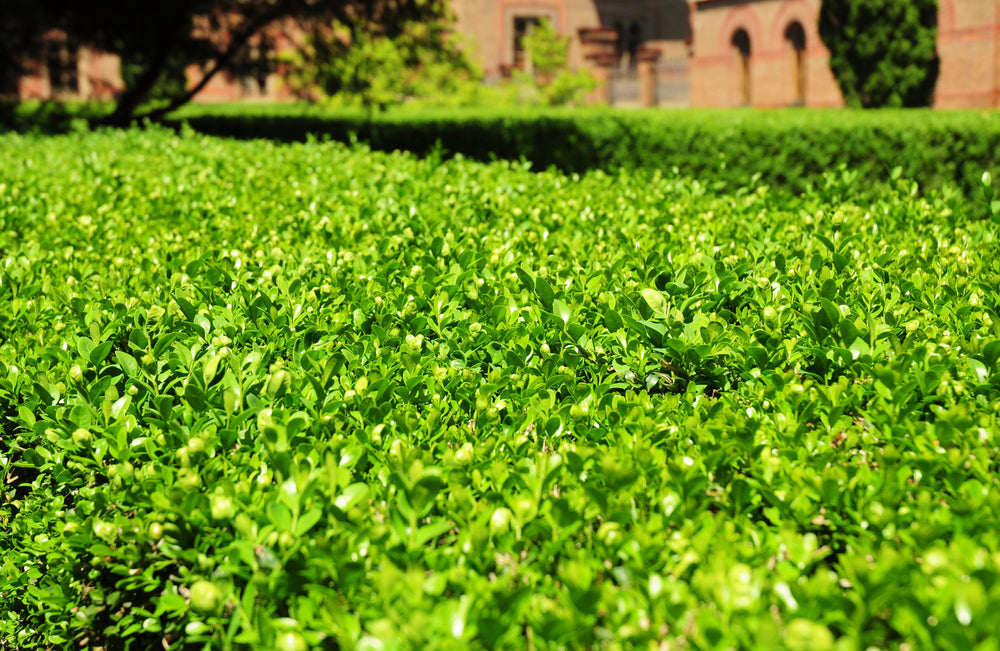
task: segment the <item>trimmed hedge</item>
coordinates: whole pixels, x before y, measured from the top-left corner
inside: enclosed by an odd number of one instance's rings
[[[1000,253],[995,223],[971,220],[957,196],[914,197],[905,181],[873,201],[858,202],[835,186],[798,197],[767,191],[716,193],[704,183],[655,172],[532,173],[522,165],[380,153],[336,144],[240,142],[149,129],[0,139],[0,527],[0,649],[223,651],[550,649],[996,650],[1000,589]]]
[[[311,135],[342,141],[359,140],[378,150],[405,150],[425,154],[436,148],[480,160],[525,159],[538,168],[556,167],[567,172],[618,168],[677,169],[685,176],[744,186],[756,180],[797,193],[822,183],[823,174],[842,166],[872,188],[896,175],[915,180],[925,189],[953,186],[970,196],[978,196],[981,174],[988,169],[995,174],[1000,143],[1000,120],[994,112],[973,112],[805,110],[753,111],[614,111],[601,109],[530,111],[398,111],[377,115],[324,112],[317,108],[282,105],[190,107],[175,116],[174,125],[186,120],[197,131],[223,136],[300,141]]]

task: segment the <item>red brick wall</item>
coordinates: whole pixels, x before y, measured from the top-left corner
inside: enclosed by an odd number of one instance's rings
[[[750,37],[752,51],[750,59],[751,104],[755,106],[784,106],[795,102],[794,57],[783,32],[793,20],[803,25],[806,36],[806,106],[833,106],[842,104],[841,95],[828,66],[828,53],[816,33],[820,0],[699,0],[695,5],[693,24],[695,54],[691,69],[691,104],[695,106],[737,106],[742,104],[739,56],[731,43],[732,35],[739,29],[745,30]],[[939,0],[939,51],[941,66],[934,106],[941,108],[1000,107],[1000,0]]]
[[[742,75],[738,52],[732,44],[733,35],[740,30],[746,31],[750,41],[750,105],[774,107],[799,103],[797,97],[795,52],[785,35],[786,29],[795,22],[801,26],[805,35],[805,47],[803,59],[805,82],[805,106],[842,106],[840,93],[828,66],[828,54],[820,41],[817,29],[819,0],[769,0],[734,3],[715,0],[700,0],[693,17],[694,55],[691,70],[691,104],[695,106],[738,106],[744,104],[742,96]]]
[[[1000,14],[997,0],[939,0],[939,54],[941,58],[941,71],[936,89],[935,106],[942,108],[1000,107],[1000,101],[997,74],[1000,63],[997,59],[998,34]]]
[[[457,20],[456,28],[468,44],[470,54],[481,64],[489,80],[498,77],[502,69],[513,64],[513,18],[521,16],[547,18],[560,34],[570,37],[569,63],[572,68],[588,67],[578,35],[578,29],[613,25],[618,20],[632,20],[642,23],[645,42],[662,50],[666,57],[686,56],[690,32],[688,16],[689,12],[686,0],[452,0]]]

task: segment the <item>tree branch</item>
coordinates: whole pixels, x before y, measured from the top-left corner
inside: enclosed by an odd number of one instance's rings
[[[172,100],[165,106],[137,116],[138,119],[147,119],[156,120],[179,108],[193,99],[200,91],[204,89],[214,76],[229,67],[233,59],[255,33],[281,16],[282,12],[277,6],[270,11],[264,12],[253,18],[249,22],[241,31],[232,37],[225,51],[220,54],[198,82],[184,93]]]

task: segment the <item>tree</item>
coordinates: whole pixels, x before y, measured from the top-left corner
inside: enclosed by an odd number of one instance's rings
[[[26,71],[24,52],[41,52],[41,36],[33,27],[43,18],[34,3],[25,3],[8,15],[7,4],[0,4],[0,98],[10,95],[16,95],[18,80]]]
[[[313,97],[339,97],[341,101],[358,102],[368,108],[383,109],[408,99],[432,99],[460,93],[466,85],[479,83],[481,75],[455,41],[449,27],[453,19],[445,1],[424,3],[423,14],[416,19],[398,18],[388,22],[358,16],[349,21],[314,22],[305,41],[297,51],[285,55],[298,71],[289,78],[293,90],[301,95]]]
[[[289,23],[309,24],[314,21],[336,21],[383,25],[390,33],[396,24],[415,21],[436,12],[441,0],[165,0],[153,2],[136,2],[132,0],[4,0],[0,5],[0,25],[17,24],[23,32],[24,41],[57,30],[70,39],[120,56],[126,85],[106,123],[121,126],[145,117],[159,117],[181,106],[202,90],[215,75],[246,65],[248,44],[265,47],[271,43],[262,34]],[[183,82],[182,72],[191,63],[198,63],[203,71],[200,79],[190,86]],[[150,99],[162,100],[155,106],[149,106]]]
[[[515,73],[515,81],[535,91],[541,103],[554,106],[580,102],[584,95],[596,88],[598,82],[586,71],[571,72],[567,67],[569,38],[560,36],[548,19],[542,19],[524,38],[524,46],[530,61],[530,73],[521,72]]]
[[[848,105],[865,107],[926,106],[931,103],[940,65],[937,49],[937,0],[823,0],[820,11],[819,26],[820,37],[830,52],[830,66]]]

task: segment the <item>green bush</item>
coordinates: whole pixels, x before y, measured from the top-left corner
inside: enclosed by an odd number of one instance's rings
[[[568,56],[569,38],[560,37],[548,19],[542,19],[524,38],[524,47],[530,62],[530,71],[515,71],[513,81],[514,87],[522,87],[519,99],[521,104],[539,104],[547,106],[561,106],[581,103],[587,93],[596,88],[597,82],[587,70],[571,71],[568,67]]]
[[[176,115],[198,130],[225,136],[305,140],[309,134],[346,141],[356,138],[380,150],[407,150],[423,154],[439,148],[480,160],[499,158],[531,161],[537,170],[553,166],[567,172],[626,169],[677,170],[684,175],[736,188],[754,181],[799,193],[823,186],[825,175],[842,166],[855,178],[854,190],[875,196],[897,176],[917,181],[922,191],[955,186],[969,197],[979,198],[979,178],[986,169],[998,174],[996,152],[1000,150],[1000,121],[994,112],[887,111],[883,112],[794,110],[769,111],[685,111],[541,110],[537,109],[396,111],[377,116],[318,110],[305,106],[218,107],[196,106]]]
[[[876,200],[860,202],[841,172],[799,198],[750,185],[720,192],[712,180],[688,180],[657,171],[529,172],[527,164],[378,153],[331,143],[236,142],[155,129],[54,137],[0,135],[0,302],[0,648],[133,649],[551,648],[988,649],[996,646],[995,614],[1000,608],[1000,448],[1000,274],[995,223],[969,220],[968,202],[951,193],[922,198],[900,179]]]
[[[931,105],[940,66],[937,50],[938,0],[823,0],[820,10],[819,34],[830,55],[829,64],[847,105],[857,107],[925,107]]]
[[[427,10],[437,16],[435,20],[401,21],[390,33],[362,21],[318,26],[309,33],[305,48],[284,54],[283,60],[290,68],[286,81],[298,96],[322,100],[323,105],[349,106],[359,105],[365,108],[382,110],[401,103],[415,101],[434,104],[463,105],[474,100],[481,86],[482,74],[458,46],[455,34],[450,29],[450,19],[443,4],[436,3],[437,10],[426,4]]]

